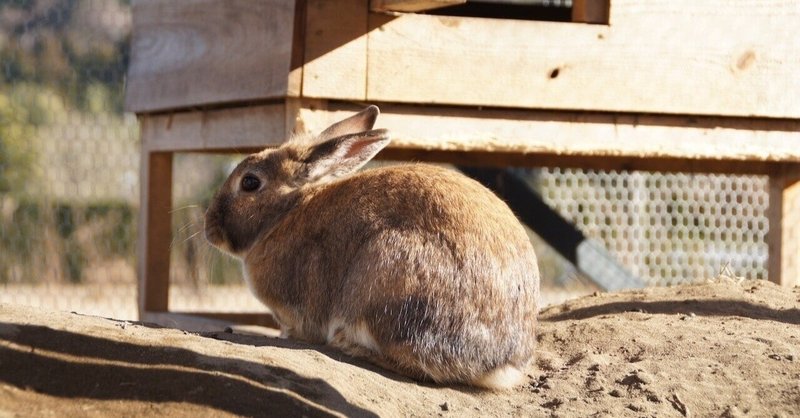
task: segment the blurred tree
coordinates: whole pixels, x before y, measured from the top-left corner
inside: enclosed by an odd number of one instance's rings
[[[92,158],[83,158],[80,141],[106,141],[118,137],[87,134],[86,126],[102,122],[107,130],[123,126],[122,107],[124,78],[128,60],[130,24],[130,5],[128,1],[104,0],[0,0],[0,283],[18,281],[38,282],[52,275],[76,283],[83,279],[85,266],[98,258],[132,254],[133,230],[133,210],[124,202],[52,200],[53,189],[46,179],[53,179],[53,166],[91,166]],[[85,171],[73,170],[78,177],[85,179]]]
[[[112,112],[121,114],[123,110],[123,83],[128,61],[130,22],[130,11],[126,1],[50,0],[0,0],[0,87],[23,82],[31,83],[54,89],[67,101],[69,106],[85,111],[90,107],[88,90],[101,87],[107,91]]]
[[[7,96],[0,93],[0,194],[11,193],[16,194],[24,192],[28,177],[31,173],[34,154],[30,146],[29,139],[34,134],[34,127],[27,120],[27,110],[15,103]]]

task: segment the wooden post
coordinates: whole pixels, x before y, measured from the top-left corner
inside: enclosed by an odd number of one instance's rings
[[[141,188],[138,233],[138,289],[139,315],[141,319],[146,312],[163,312],[168,310],[168,299],[170,264],[172,185],[172,170],[173,152],[150,152],[143,143],[141,158]]]
[[[609,13],[610,5],[608,0],[573,0],[572,13],[572,22],[604,24],[609,24]]]
[[[800,169],[790,170],[783,167],[769,177],[769,200],[768,215],[769,229],[767,237],[768,247],[768,274],[769,280],[782,286],[789,287],[800,285]]]

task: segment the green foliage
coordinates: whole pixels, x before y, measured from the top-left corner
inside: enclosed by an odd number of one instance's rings
[[[75,124],[70,118],[86,116],[88,121],[97,116],[122,115],[123,82],[128,59],[130,5],[128,1],[48,0],[0,0],[0,282],[19,281],[33,282],[61,278],[77,283],[83,280],[87,266],[109,258],[125,257],[132,262],[135,231],[133,209],[126,202],[50,202],[47,188],[37,176],[42,170],[39,154],[53,151],[39,148],[45,135],[59,135],[53,126]]]
[[[129,48],[129,35],[116,26],[107,24],[105,17],[123,15],[128,2],[111,1],[95,2],[72,0],[40,1],[7,1],[0,1],[0,16],[4,17],[0,22],[0,85],[13,85],[21,83],[29,83],[55,90],[67,101],[69,106],[84,111],[91,110],[92,89],[102,88],[109,99],[110,111],[122,113],[124,75],[128,64]]]
[[[0,0],[0,283],[63,280],[74,283],[83,282],[101,267],[122,257],[132,264],[134,260],[135,212],[129,203],[118,201],[86,201],[45,182],[66,171],[72,177],[64,180],[87,185],[85,175],[92,175],[90,158],[83,159],[81,151],[86,144],[123,139],[115,136],[125,128],[123,116],[123,89],[129,54],[130,0]],[[173,253],[177,275],[216,284],[241,281],[239,263],[210,247],[199,230],[202,226],[202,207],[207,204],[217,186],[227,175],[222,163],[215,162],[216,172],[211,186],[201,187],[209,178],[197,182],[188,203],[200,205],[191,211],[175,211]],[[51,147],[57,147],[62,152],[53,158]],[[182,230],[188,223],[192,228]]]
[[[0,193],[18,193],[23,190],[31,171],[34,155],[29,143],[34,130],[33,126],[26,121],[28,114],[26,109],[12,102],[7,96],[0,94]]]

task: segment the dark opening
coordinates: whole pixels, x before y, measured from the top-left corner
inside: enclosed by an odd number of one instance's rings
[[[465,4],[441,8],[428,11],[427,14],[433,15],[467,17],[476,17],[506,19],[543,21],[566,22],[572,21],[572,0],[473,0],[468,0]]]

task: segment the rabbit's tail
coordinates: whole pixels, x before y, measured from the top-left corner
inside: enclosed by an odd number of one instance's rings
[[[526,374],[518,367],[508,364],[499,367],[476,379],[472,383],[473,385],[489,389],[508,389],[522,382]]]

